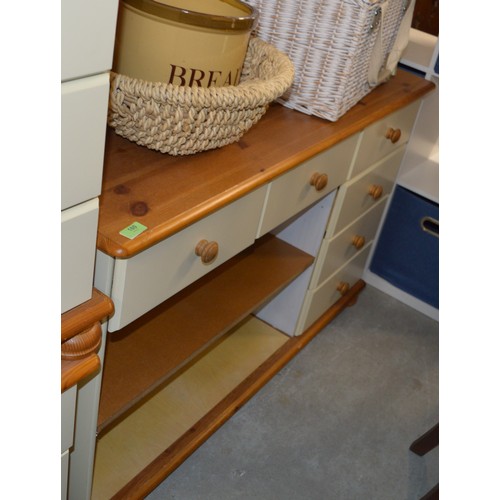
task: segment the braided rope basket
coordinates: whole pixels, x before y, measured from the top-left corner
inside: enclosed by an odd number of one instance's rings
[[[243,67],[239,85],[223,87],[183,87],[159,82],[153,83],[111,72],[110,97],[108,123],[117,134],[148,148],[173,155],[186,155],[221,147],[237,141],[264,115],[270,103],[283,94],[292,84],[294,73],[293,65],[288,57],[270,44],[258,38],[251,38]]]

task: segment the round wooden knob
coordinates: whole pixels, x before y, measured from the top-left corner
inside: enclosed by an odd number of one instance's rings
[[[210,242],[206,240],[200,240],[196,246],[195,251],[196,255],[200,257],[202,262],[205,264],[209,264],[215,260],[218,254],[219,247],[217,242],[213,241]]]
[[[101,343],[101,324],[98,322],[91,327],[83,332],[72,337],[61,344],[61,359],[66,360],[75,360],[84,358],[92,353],[97,352]]]
[[[398,129],[389,128],[386,133],[385,137],[388,139],[394,144],[398,142],[401,136],[401,131],[398,127]]]
[[[310,181],[310,185],[314,186],[317,191],[321,191],[322,190],[327,186],[328,182],[328,175],[324,173],[320,173],[316,172],[311,176]]]
[[[352,239],[352,245],[358,250],[362,248],[365,244],[365,237],[361,235],[355,235]]]
[[[369,195],[372,196],[374,200],[376,200],[380,198],[382,196],[383,192],[383,187],[379,185],[371,185],[369,189]]]
[[[350,288],[350,287],[349,283],[345,282],[340,282],[337,287],[337,291],[339,291],[342,296],[346,295],[348,292]]]

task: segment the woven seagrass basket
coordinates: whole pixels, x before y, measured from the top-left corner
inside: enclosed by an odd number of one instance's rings
[[[237,141],[264,115],[270,103],[283,94],[291,86],[294,75],[294,67],[289,58],[269,43],[255,37],[250,39],[239,85],[223,87],[184,87],[158,82],[149,82],[111,72],[110,97],[108,123],[117,134],[148,148],[173,155],[186,155],[221,147]]]
[[[380,83],[388,79],[394,72],[398,61],[407,43],[415,0],[245,0],[259,10],[259,20],[255,32],[256,36],[268,42],[289,56],[295,66],[296,74],[292,87],[277,101],[285,106],[309,114],[335,121]]]

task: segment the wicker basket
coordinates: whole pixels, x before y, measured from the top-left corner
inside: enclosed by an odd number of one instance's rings
[[[110,98],[108,124],[115,129],[116,133],[142,146],[173,155],[186,155],[221,147],[237,141],[264,115],[270,103],[283,94],[293,82],[294,68],[289,58],[270,44],[256,38],[250,39],[239,85],[224,87],[182,87],[159,82],[148,82],[115,73],[111,73]]]
[[[260,11],[259,21],[255,32],[258,37],[267,41],[288,55],[294,63],[296,76],[291,89],[278,100],[281,104],[299,111],[335,121],[376,86],[390,77],[394,72],[402,52],[407,44],[415,0],[245,0]]]

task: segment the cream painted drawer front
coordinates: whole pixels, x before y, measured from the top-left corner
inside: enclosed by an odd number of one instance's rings
[[[150,248],[129,259],[116,259],[111,295],[115,308],[115,313],[109,321],[108,331],[115,331],[128,324],[238,253],[254,242],[264,200],[266,187],[264,186],[214,213]],[[216,241],[220,249],[215,260],[209,264],[202,263],[200,257],[196,255],[195,249],[200,240]]]
[[[367,210],[375,205],[380,198],[391,193],[400,164],[406,148],[402,147],[380,162],[376,164],[364,174],[353,179],[342,186],[339,190],[330,221],[325,237],[329,238],[343,229],[354,220]],[[374,195],[371,193],[376,193],[376,190],[380,191]]]
[[[335,189],[346,180],[359,134],[356,134],[331,148],[317,155],[270,183],[258,236],[262,236],[305,208]],[[315,186],[311,184],[311,179],[315,173],[328,175],[328,181],[326,186],[318,191]]]
[[[314,289],[308,290],[304,301],[304,305],[298,323],[296,335],[300,334],[312,324],[338,300],[342,297],[341,292],[336,288],[345,283],[351,288],[361,277],[368,257],[371,244],[369,244],[357,255],[335,273],[319,287]]]
[[[371,165],[407,142],[411,133],[416,116],[420,105],[420,101],[418,101],[382,119],[365,129],[362,133],[360,144],[349,178],[353,178]],[[400,132],[400,138],[394,143],[386,135],[391,128],[396,133]]]
[[[70,207],[99,195],[101,190],[106,124],[107,107],[109,90],[109,74],[104,74],[61,84],[61,177],[62,209]]]
[[[98,218],[98,199],[96,198],[61,212],[61,314],[90,299],[92,292],[95,256],[96,252],[96,242]]]
[[[74,385],[61,394],[61,453],[66,452],[73,444],[73,440],[75,421],[76,393],[77,387],[78,386]]]
[[[324,240],[321,247],[313,275],[311,279],[310,288],[314,288],[318,286],[346,262],[364,249],[369,244],[373,241],[386,205],[388,197],[385,197],[373,207],[333,238],[328,240]]]
[[[111,69],[112,62],[118,5],[118,0],[62,0],[61,5],[61,77],[63,81],[106,71]]]

